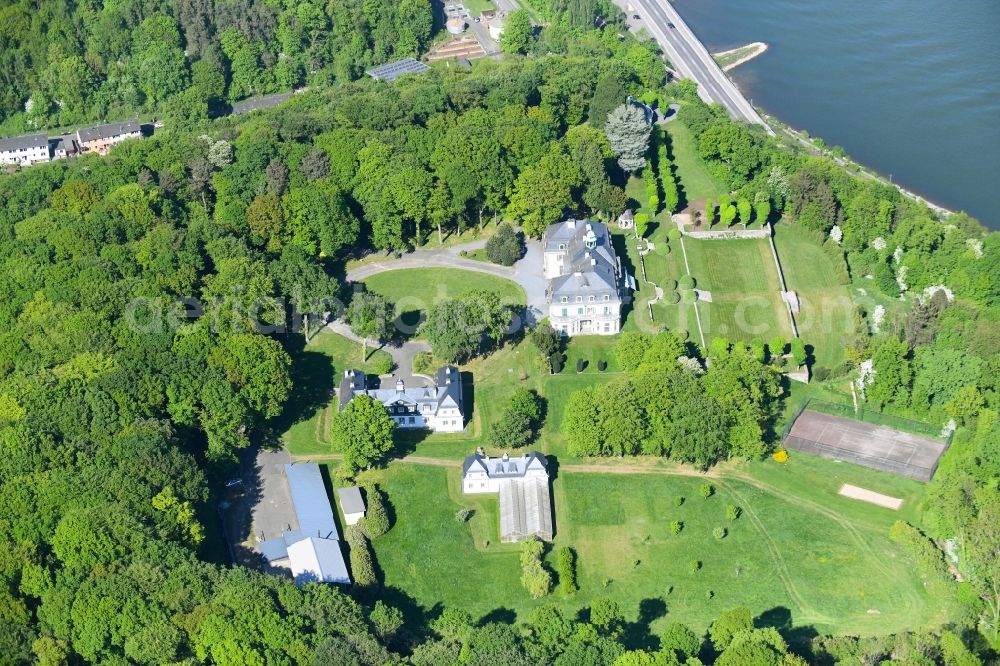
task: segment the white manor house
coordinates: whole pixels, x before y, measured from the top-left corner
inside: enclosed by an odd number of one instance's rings
[[[395,388],[369,388],[365,373],[356,369],[346,370],[340,384],[339,403],[342,410],[356,395],[365,394],[382,403],[389,415],[400,429],[429,429],[435,432],[461,432],[464,428],[464,411],[461,376],[457,367],[448,365],[440,368],[436,374],[433,387],[406,387],[402,379],[397,380]]]
[[[626,285],[629,279],[626,275],[612,245],[607,225],[596,221],[570,219],[548,227],[543,238],[543,275],[548,281],[546,296],[549,321],[554,329],[564,335],[589,334],[613,335],[619,333],[621,326],[621,311]]]

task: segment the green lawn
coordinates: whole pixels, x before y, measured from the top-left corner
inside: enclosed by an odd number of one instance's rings
[[[324,328],[304,349],[293,355],[293,392],[286,404],[284,412],[274,425],[281,442],[295,455],[325,454],[330,452],[329,430],[333,407],[330,402],[336,385],[345,368],[358,368],[371,373],[371,363],[375,358],[389,356],[385,351],[368,349],[368,363],[361,363],[362,346]]]
[[[466,7],[472,17],[479,16],[483,11],[496,9],[495,4],[489,0],[463,0],[462,4]]]
[[[872,635],[924,628],[942,619],[903,552],[887,538],[888,528],[897,517],[910,518],[924,488],[921,484],[862,468],[795,453],[785,466],[772,462],[727,467],[724,478],[712,480],[718,492],[707,501],[698,494],[701,478],[651,473],[626,475],[584,473],[565,463],[553,485],[557,545],[571,545],[578,553],[579,594],[568,599],[557,592],[533,602],[520,585],[517,548],[498,543],[497,499],[493,496],[469,497],[460,495],[460,467],[445,468],[393,463],[388,469],[371,473],[383,483],[398,518],[391,532],[373,543],[387,587],[404,591],[425,612],[441,604],[460,607],[479,617],[498,609],[514,610],[521,619],[538,604],[554,604],[571,613],[598,596],[612,595],[634,621],[641,606],[661,609],[652,618],[654,631],[665,622],[678,619],[701,631],[722,610],[741,605],[779,617],[786,612],[795,626],[809,625],[821,633]],[[835,491],[845,481],[905,498],[904,511],[894,512],[837,496]],[[477,511],[469,524],[458,524],[453,515],[462,506]],[[457,572],[474,572],[476,586],[455,585]],[[742,506],[744,514],[734,522],[726,519],[726,504]],[[685,523],[681,535],[673,536],[668,527],[674,519]],[[711,531],[720,525],[730,532],[717,542]],[[690,570],[692,559],[702,563],[697,573]],[[678,494],[686,499],[680,508],[672,500]]]
[[[697,200],[711,198],[717,201],[721,194],[728,192],[728,187],[708,172],[698,154],[693,134],[679,119],[666,125],[670,141],[669,152],[675,167],[675,174],[680,182],[682,197],[682,206]]]
[[[782,265],[788,289],[797,292],[800,302],[800,310],[796,317],[800,335],[807,344],[814,347],[813,354],[816,360],[816,365],[831,368],[835,367],[845,360],[844,349],[853,337],[853,322],[854,304],[847,286],[838,283],[833,262],[807,231],[795,225],[778,223],[775,228],[775,242]]]
[[[790,339],[791,330],[786,309],[780,295],[780,285],[768,242],[764,240],[698,240],[686,238],[684,242],[693,277],[697,287],[711,292],[712,302],[699,301],[698,306],[707,342],[717,336],[748,342],[756,338],[766,341],[777,334]]]
[[[395,314],[407,325],[415,325],[419,320],[419,313],[426,311],[432,305],[446,299],[452,299],[476,290],[485,290],[498,293],[506,304],[522,305],[526,302],[523,290],[514,282],[490,274],[451,268],[407,268],[380,273],[363,280],[368,289],[381,294],[390,302],[395,304]]]

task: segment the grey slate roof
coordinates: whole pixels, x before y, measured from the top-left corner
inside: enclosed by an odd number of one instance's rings
[[[299,530],[305,537],[318,537],[326,539],[338,539],[339,535],[320,470],[318,465],[314,463],[285,464],[285,472],[299,526]]]
[[[550,283],[549,296],[554,303],[556,297],[566,295],[608,294],[614,302],[620,299],[618,287],[618,263],[607,225],[599,222],[587,220],[567,220],[547,228],[543,241],[546,252],[566,252],[563,275],[553,278]],[[596,245],[592,248],[587,246],[586,241],[591,234]]]
[[[361,494],[360,489],[356,486],[337,489],[337,492],[341,508],[344,514],[363,513],[367,510]]]
[[[0,151],[4,152],[18,150],[34,148],[48,147],[48,138],[46,134],[41,134],[13,137],[5,139],[0,139]]]
[[[367,74],[376,80],[384,80],[390,82],[405,74],[419,74],[428,71],[429,67],[413,58],[409,58],[382,65],[366,71]]]
[[[339,399],[341,410],[359,393],[364,392],[387,407],[394,406],[411,407],[425,415],[419,408],[426,403],[432,407],[432,413],[436,413],[440,407],[456,407],[462,410],[462,385],[459,370],[454,366],[444,366],[437,371],[435,387],[405,387],[400,379],[395,388],[368,388],[366,376],[360,370],[354,369],[346,371],[341,381]]]
[[[463,476],[471,470],[476,471],[485,471],[489,478],[512,479],[523,478],[530,467],[534,468],[540,465],[542,469],[547,469],[547,461],[544,455],[537,451],[532,451],[515,458],[509,458],[505,455],[499,458],[493,458],[476,453],[466,457],[463,462]]]
[[[115,137],[140,131],[140,125],[137,119],[119,123],[115,123],[100,125],[94,127],[77,130],[81,141],[87,142]]]

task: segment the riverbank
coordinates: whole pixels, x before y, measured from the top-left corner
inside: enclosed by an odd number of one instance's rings
[[[768,45],[764,42],[754,42],[744,46],[712,54],[713,58],[725,73],[726,72],[763,54],[768,49]]]
[[[811,150],[812,154],[826,156],[851,174],[858,175],[894,188],[904,196],[914,201],[925,205],[941,217],[946,218],[955,212],[887,179],[877,172],[851,158],[840,147],[830,149],[821,138],[810,136],[808,132],[793,128],[774,116],[758,109],[761,114],[778,134],[787,138]]]

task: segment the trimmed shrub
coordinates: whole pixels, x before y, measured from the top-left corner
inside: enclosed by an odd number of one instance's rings
[[[671,292],[666,292],[663,299],[665,303],[672,305],[678,304],[681,299],[681,294],[675,291],[669,291]]]
[[[676,228],[668,230],[667,234],[668,238],[675,241],[681,238],[682,235],[680,230]]]
[[[830,378],[830,371],[827,367],[817,366],[812,371],[813,378],[817,381],[825,381]]]
[[[686,499],[682,496],[678,495],[679,496],[675,496],[673,501],[675,506],[679,507],[683,505],[685,500]]]
[[[666,291],[671,291],[676,290],[678,286],[678,282],[668,277],[660,286]]]
[[[557,571],[560,589],[565,595],[570,596],[576,593],[579,589],[576,580],[576,558],[574,550],[566,545],[558,549],[557,554]]]
[[[726,512],[727,518],[732,521],[738,519],[742,513],[742,509],[737,505],[729,504],[727,507]]]
[[[361,524],[360,523],[348,527],[346,531],[346,539],[350,548],[349,556],[352,576],[355,585],[362,588],[377,585],[377,578],[374,565],[374,560],[369,541]]]
[[[459,510],[455,513],[455,519],[460,523],[464,523],[471,519],[475,512],[473,509],[464,508]]]
[[[550,369],[552,374],[559,374],[563,369],[565,362],[565,355],[560,352],[554,352],[549,358]]]
[[[542,563],[542,556],[544,552],[544,544],[536,537],[530,537],[522,542],[520,558],[522,568],[521,583],[533,598],[539,598],[548,594],[552,586],[552,576],[544,567]]]
[[[679,288],[683,290],[689,290],[694,288],[696,284],[695,279],[690,275],[685,275],[680,278],[678,284]]]
[[[582,358],[578,358],[576,364],[576,370],[579,374],[583,372],[587,366],[587,361]]]
[[[784,463],[788,461],[789,457],[787,450],[783,448],[779,448],[772,454],[772,458],[779,463]]]
[[[373,539],[383,535],[391,528],[388,510],[385,504],[385,498],[376,485],[365,486],[366,510],[366,514],[364,519],[365,531],[369,538]]]
[[[602,359],[598,361],[597,366],[599,372],[605,372],[607,368],[607,362]]]
[[[417,374],[430,374],[433,369],[433,355],[429,352],[423,351],[415,354],[412,363],[412,371]]]
[[[693,290],[689,290],[682,293],[681,298],[685,304],[692,304],[698,301],[698,293]]]
[[[713,485],[708,483],[700,485],[699,493],[703,498],[707,499],[714,495],[715,489]]]
[[[682,531],[684,526],[683,521],[675,520],[671,522],[670,529],[671,533],[675,535],[679,535]]]
[[[717,527],[713,529],[713,537],[717,540],[721,540],[725,538],[728,533],[727,529],[723,527]]]
[[[692,573],[694,573],[701,569],[702,565],[701,561],[697,560],[690,560],[689,567]]]

